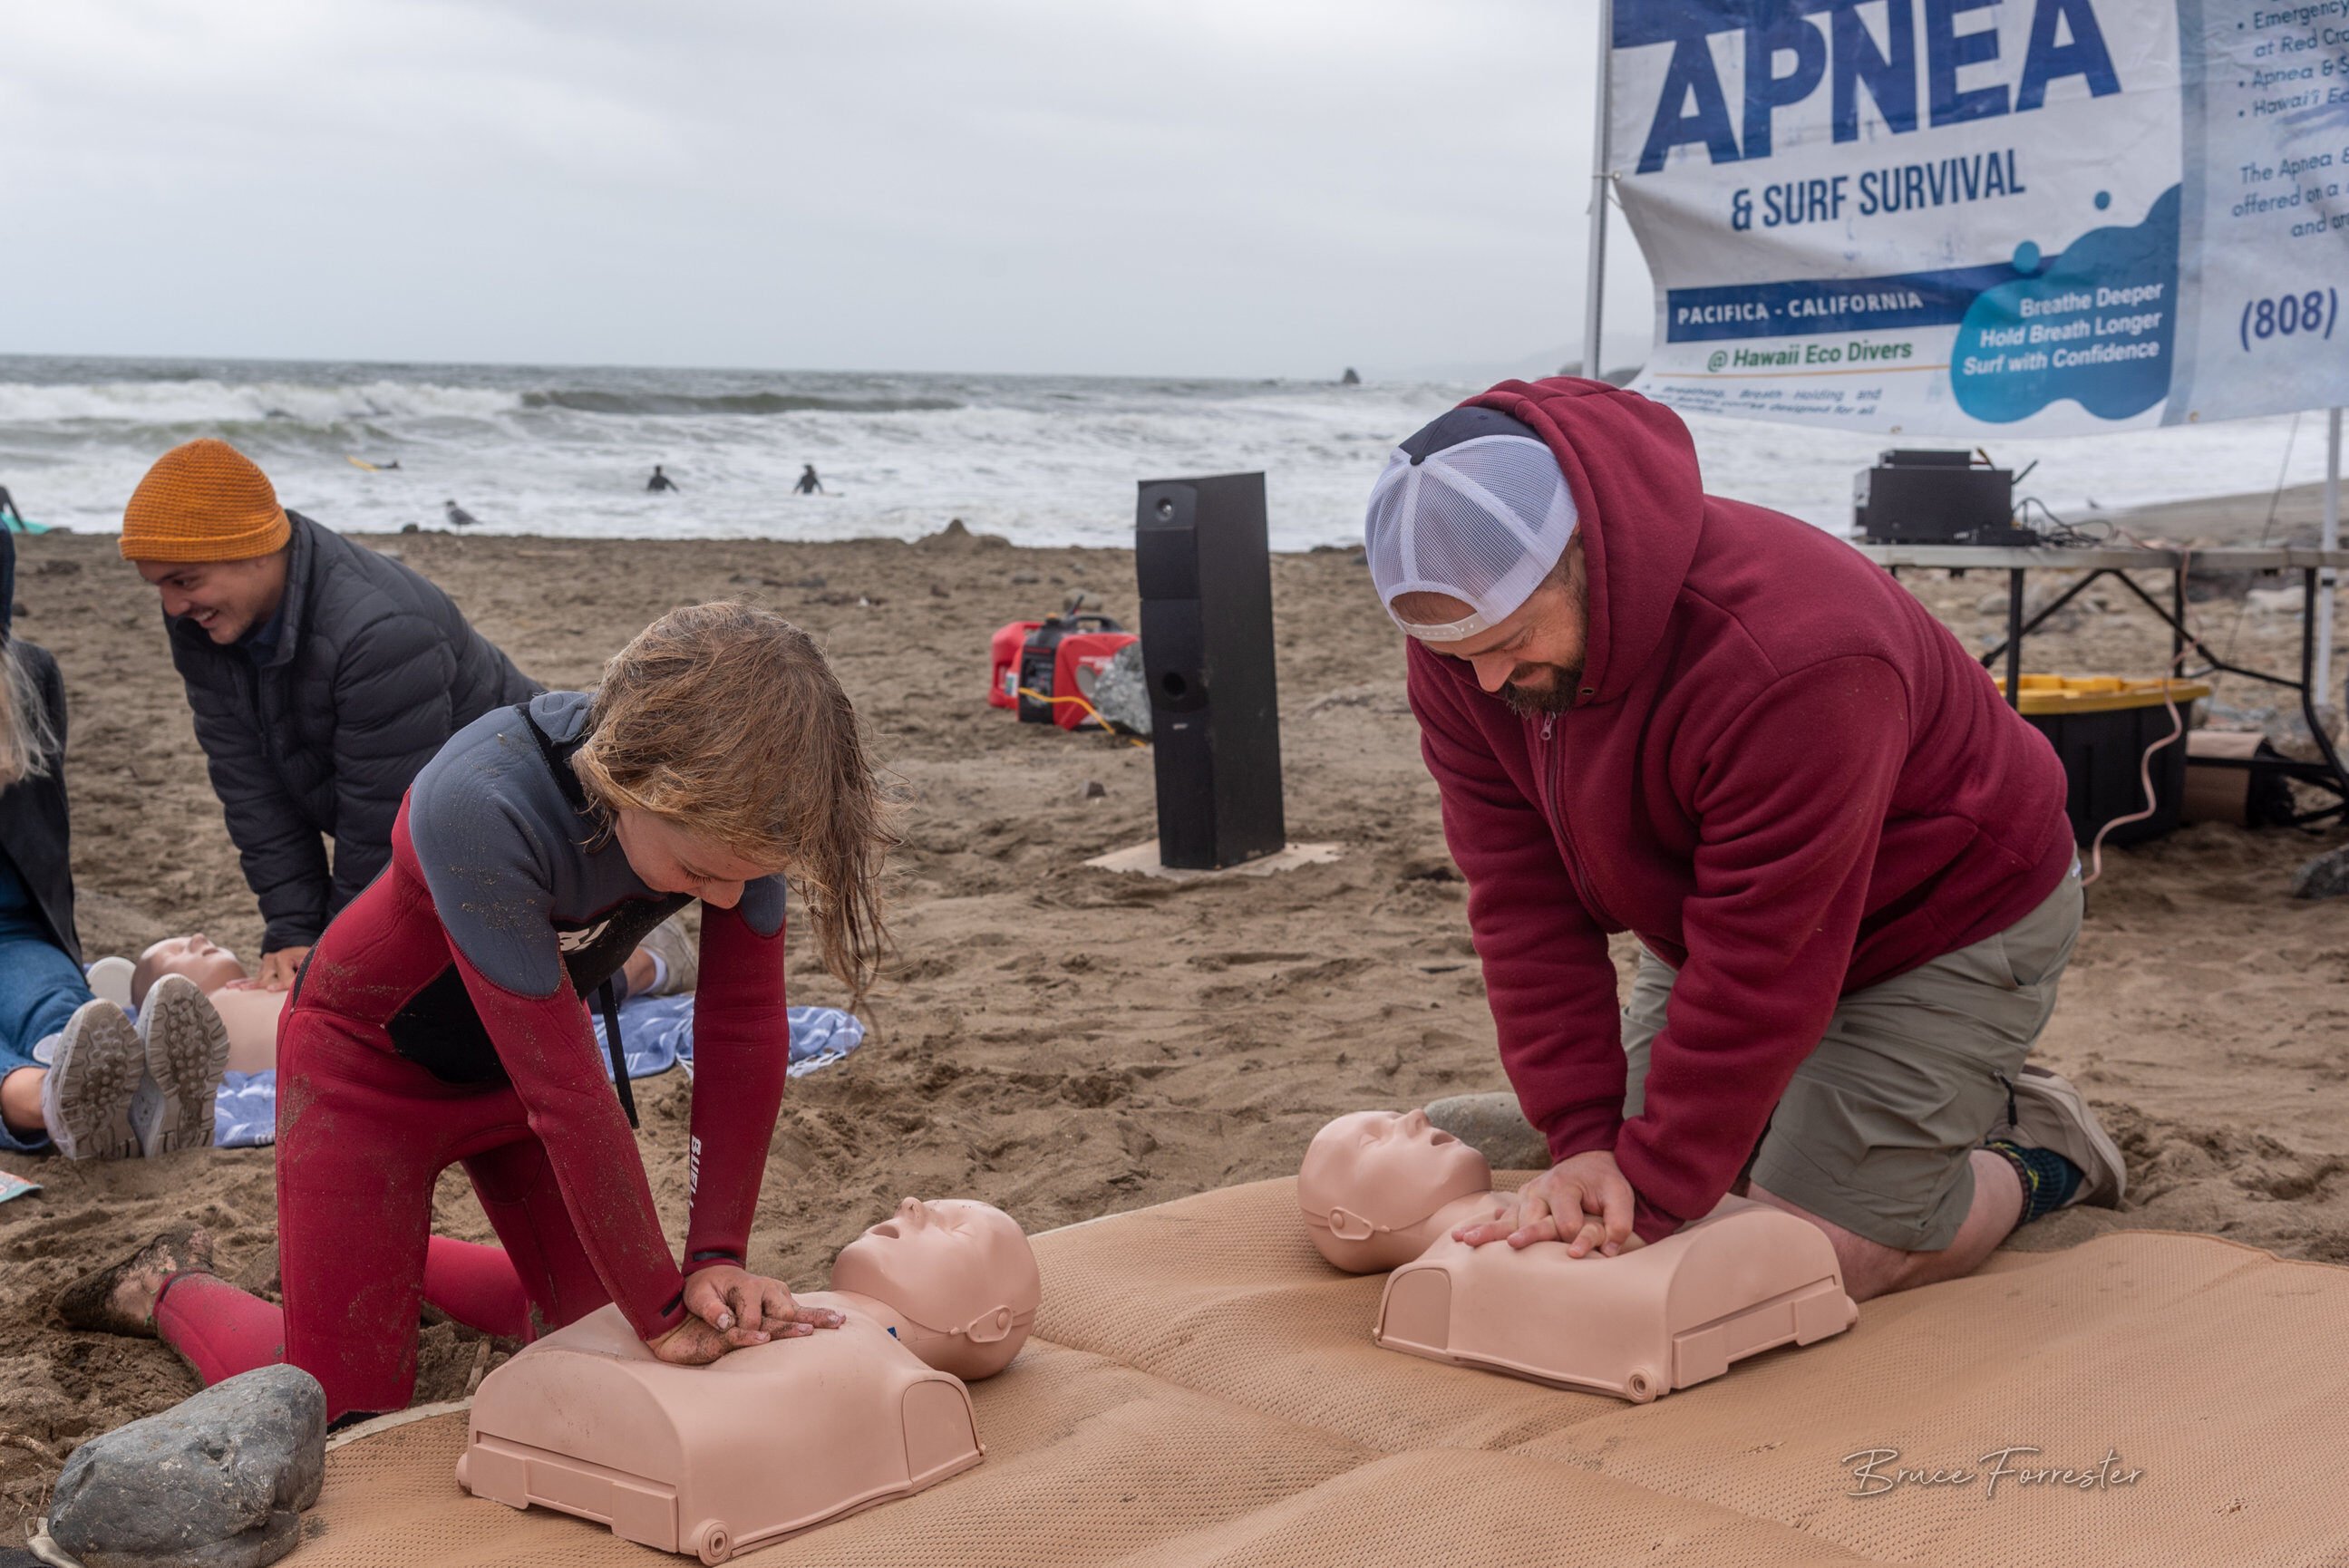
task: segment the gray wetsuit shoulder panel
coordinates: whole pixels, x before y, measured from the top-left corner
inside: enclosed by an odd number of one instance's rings
[[[595,819],[574,810],[521,713],[502,707],[460,730],[416,779],[409,802],[409,831],[438,915],[455,945],[486,979],[520,995],[546,996],[566,983],[562,954],[569,942],[596,928],[622,901],[660,898],[636,875],[619,846]],[[579,737],[592,701],[584,692],[549,692],[531,699],[530,715],[558,748]],[[785,899],[782,879],[770,877],[746,884],[740,908],[744,920],[761,934],[772,934],[782,923]]]

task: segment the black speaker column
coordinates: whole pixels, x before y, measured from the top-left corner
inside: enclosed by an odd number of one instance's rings
[[[1261,472],[1142,482],[1138,500],[1136,547],[1143,657],[1151,696],[1160,861],[1169,868],[1201,870],[1226,867],[1280,851],[1285,843],[1265,494]]]

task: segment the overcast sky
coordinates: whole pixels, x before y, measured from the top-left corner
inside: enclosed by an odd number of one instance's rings
[[[1320,376],[1506,365],[1579,349],[1594,16],[1564,0],[775,0],[655,5],[637,0],[72,0],[0,11],[0,188],[8,226],[4,351],[719,365],[792,367]],[[1612,269],[1609,361],[1635,356],[1647,339],[1648,281],[1627,238]]]

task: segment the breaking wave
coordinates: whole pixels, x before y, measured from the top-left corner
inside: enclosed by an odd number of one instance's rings
[[[620,392],[586,389],[533,390],[521,395],[522,406],[533,408],[551,407],[599,415],[688,417],[703,415],[763,416],[798,412],[866,414],[952,411],[965,406],[957,400],[943,397],[830,397],[767,392],[703,395],[653,392]]]

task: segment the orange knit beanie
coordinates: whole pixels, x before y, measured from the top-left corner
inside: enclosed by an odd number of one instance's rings
[[[291,527],[267,477],[250,460],[225,441],[202,438],[176,447],[157,460],[140,483],[126,508],[119,550],[125,560],[178,563],[223,562],[268,555],[286,544]]]

